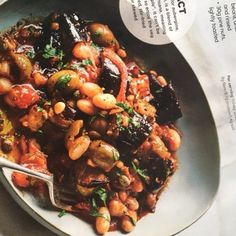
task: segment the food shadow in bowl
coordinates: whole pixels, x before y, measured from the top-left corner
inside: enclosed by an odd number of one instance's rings
[[[219,154],[217,134],[213,118],[206,98],[196,76],[181,54],[173,44],[162,46],[155,46],[146,44],[140,41],[130,34],[125,27],[120,17],[118,0],[113,1],[99,0],[88,1],[82,0],[78,1],[46,0],[33,1],[23,0],[19,1],[13,0],[8,2],[0,7],[0,13],[1,31],[13,25],[19,20],[32,14],[34,16],[45,16],[53,11],[60,10],[64,11],[69,10],[78,10],[82,18],[96,20],[102,23],[108,24],[118,39],[126,48],[129,54],[131,55],[147,69],[154,69],[172,82],[174,86],[182,108],[183,113],[183,117],[178,121],[177,125],[183,133],[182,147],[177,154],[179,158],[179,166],[176,173],[170,182],[166,190],[163,192],[157,205],[156,213],[147,215],[138,223],[136,228],[130,235],[140,236],[144,234],[151,236],[158,235],[172,235],[181,231],[190,225],[198,219],[205,213],[212,203],[217,192],[219,181]],[[62,235],[94,235],[93,229],[87,224],[81,220],[69,214],[65,216],[62,220],[58,218],[58,212],[54,212],[40,208],[33,198],[28,194],[24,194],[12,186],[9,172],[4,170],[1,174],[1,179],[6,187],[14,198],[28,213],[45,226],[56,233]],[[117,232],[112,232],[107,235],[117,235]],[[67,226],[70,221],[70,227]]]

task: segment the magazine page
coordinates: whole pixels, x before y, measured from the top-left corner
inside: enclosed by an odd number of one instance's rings
[[[8,82],[9,89],[1,97],[4,105],[19,117],[20,128],[14,133],[20,141],[20,152],[28,152],[24,157],[30,164],[31,151],[41,155],[45,173],[51,172],[61,183],[73,179],[77,195],[76,204],[62,209],[42,207],[35,199],[28,187],[38,183],[15,175],[8,169],[3,167],[0,173],[0,199],[2,203],[0,214],[0,235],[4,236],[21,234],[26,236],[35,235],[67,235],[76,236],[80,234],[91,236],[99,234],[116,235],[125,232],[132,236],[178,235],[183,236],[213,235],[218,236],[231,236],[235,231],[236,193],[235,189],[236,179],[236,45],[236,1],[230,0],[89,0],[38,0],[34,1],[22,0],[0,0],[0,32],[12,26],[21,20],[6,38],[13,44],[1,50],[9,55],[0,57],[0,62],[9,63],[9,68],[16,69],[13,74],[0,79]],[[16,85],[33,97],[27,99],[23,91],[22,100],[15,98],[10,103],[12,90]],[[38,109],[35,116],[42,113],[40,122],[29,121],[30,112],[34,106]],[[30,64],[30,71],[24,79],[21,75],[25,72],[16,56]],[[118,200],[124,209],[118,214],[112,212],[110,205]],[[87,170],[101,174],[104,178],[102,184],[98,175],[94,175],[90,186],[90,178],[86,178]],[[130,209],[126,201],[130,197],[136,201],[136,208]],[[75,214],[70,214],[77,207],[84,212],[79,219]],[[21,211],[8,195],[8,190],[12,197],[30,216]],[[98,124],[99,128],[92,126],[97,119],[102,121]],[[149,106],[142,110],[139,106],[142,102]],[[104,106],[108,97],[113,105]],[[100,232],[100,221],[107,224]],[[98,80],[110,78],[101,85]],[[16,228],[11,227],[11,221],[16,221]],[[107,32],[105,41],[99,38]],[[22,181],[23,185],[17,185],[16,179]],[[23,79],[19,82],[15,80],[14,76]],[[142,148],[147,140],[147,150]],[[32,222],[31,217],[40,223]],[[71,127],[79,129],[76,133]],[[16,163],[23,164],[12,157]],[[106,131],[100,129],[103,124]],[[36,187],[33,194],[38,194]],[[29,77],[27,83],[23,80]],[[28,105],[22,104],[27,100]],[[81,143],[76,143],[80,139]]]

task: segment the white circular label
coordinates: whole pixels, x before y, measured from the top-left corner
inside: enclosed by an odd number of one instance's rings
[[[159,45],[167,44],[172,42],[182,37],[186,33],[193,23],[196,13],[196,0],[120,0],[120,11],[121,17],[125,25],[130,32],[136,37],[142,41],[152,44]]]

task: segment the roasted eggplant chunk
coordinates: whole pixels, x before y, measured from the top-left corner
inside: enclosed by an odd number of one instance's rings
[[[51,52],[62,58],[60,58],[61,61],[63,56],[67,52],[71,50],[75,43],[82,41],[87,41],[88,37],[86,29],[85,24],[80,18],[77,13],[68,14],[64,13],[62,14],[58,13],[54,13],[46,18],[42,26],[42,34],[39,38],[35,45],[35,51],[45,59],[51,59],[50,56]],[[45,49],[48,53],[45,57]]]
[[[162,87],[158,82],[156,78],[153,74],[150,74],[149,76],[151,92],[154,98],[152,99],[150,103],[156,107],[157,111],[157,122],[161,124],[165,124],[173,122],[182,117],[182,112],[173,87],[170,81],[166,86]]]
[[[173,175],[176,169],[176,161],[172,158],[168,159],[168,158],[164,159],[154,154],[151,154],[147,157],[141,157],[137,158],[139,161],[139,168],[149,177],[147,181],[145,181],[147,188],[150,192],[155,192],[159,190],[160,188],[164,186],[168,178],[169,177]]]
[[[124,143],[128,145],[137,147],[142,144],[147,137],[148,137],[152,130],[151,124],[143,117],[137,113],[135,112],[133,112],[129,121],[129,123],[127,127],[121,126],[119,128],[120,135],[119,136],[120,142]]]
[[[150,159],[148,164],[145,166],[144,167],[147,171],[149,178],[150,176],[150,181],[147,187],[150,191],[156,191],[164,185],[168,177],[173,175],[173,174],[175,170],[175,165],[172,159],[163,159],[156,156],[154,156],[154,157]]]
[[[65,14],[61,14],[58,20],[59,24],[59,27],[61,27],[61,35],[63,43],[63,46],[65,50],[70,50],[73,46],[75,43],[88,40],[88,36],[86,30],[85,24],[84,21],[81,20],[77,13],[68,14],[64,13]]]
[[[106,93],[110,93],[116,96],[118,95],[121,81],[120,80],[120,73],[118,69],[110,60],[106,58],[104,61],[102,73],[99,79],[98,83],[100,86],[105,88],[105,91]]]

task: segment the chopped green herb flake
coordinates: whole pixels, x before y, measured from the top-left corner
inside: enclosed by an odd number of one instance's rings
[[[49,59],[54,57],[58,57],[58,60],[62,61],[60,60],[62,60],[64,56],[64,52],[62,50],[54,48],[51,44],[47,44],[43,51],[42,57],[46,59]]]
[[[100,213],[93,209],[92,211],[91,209],[90,215],[94,217],[99,217],[103,218],[108,221],[110,221],[110,220],[109,216],[104,214]]]
[[[57,69],[59,70],[63,69],[67,67],[68,63],[66,63],[64,64],[61,60],[57,65]]]
[[[139,121],[132,119],[130,123],[135,127],[138,128],[140,128],[141,125]]]
[[[104,214],[99,213],[98,211],[98,207],[97,203],[95,199],[97,198],[102,201],[105,206],[106,206],[107,194],[105,189],[103,188],[98,188],[96,189],[95,189],[92,195],[91,202],[92,208],[90,212],[90,215],[94,217],[102,217],[109,221],[110,221],[110,220],[109,216],[108,216]]]
[[[93,64],[91,59],[87,58],[89,59],[86,59],[82,60],[82,65],[85,66],[92,65]]]
[[[43,110],[44,109],[40,106],[37,106],[37,112],[42,112]]]
[[[133,168],[138,175],[145,179],[147,178],[147,176],[144,170],[139,169],[134,163],[135,162],[131,162]]]
[[[93,195],[95,197],[96,197],[102,201],[105,206],[106,206],[107,194],[105,189],[103,188],[98,188],[94,190]]]
[[[94,198],[91,199],[92,207],[93,209],[97,209],[98,207]]]
[[[29,49],[29,50],[25,52],[26,56],[30,59],[34,59],[36,55],[36,54],[33,49]]]
[[[135,226],[137,222],[136,221],[133,217],[129,216],[131,223]]]
[[[66,211],[64,210],[62,210],[58,215],[59,219],[60,218],[66,215]]]
[[[55,87],[58,89],[62,89],[66,87],[68,83],[71,79],[70,75],[66,74],[64,75],[62,75],[58,80]]]
[[[74,63],[70,65],[70,69],[75,70],[80,70],[85,68],[82,67],[82,63]]]
[[[126,104],[124,103],[118,102],[120,103],[115,104],[120,107],[129,114],[131,114],[129,115],[133,114],[133,108],[132,108]]]
[[[92,42],[91,45],[94,49],[99,50],[100,50],[99,46]]]
[[[122,118],[121,114],[117,114],[116,117],[116,123],[119,127],[120,126],[122,122]]]

